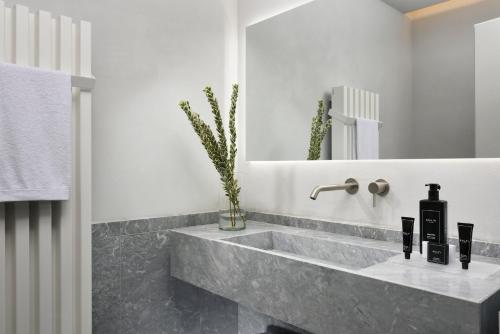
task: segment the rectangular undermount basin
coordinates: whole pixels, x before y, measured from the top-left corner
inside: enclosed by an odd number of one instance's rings
[[[171,231],[172,244],[171,271],[172,276],[204,289],[259,312],[316,334],[388,334],[483,334],[498,333],[498,313],[500,309],[500,262],[474,256],[469,271],[462,270],[459,264],[444,266],[429,263],[415,252],[410,260],[404,260],[401,244],[258,222],[248,222],[246,231],[226,232],[218,230],[217,224],[184,228]]]
[[[223,239],[237,244],[269,251],[278,254],[301,258],[305,260],[309,259],[322,261],[337,266],[353,270],[365,268],[385,261],[399,253],[395,251],[381,249],[332,240],[310,237],[274,231],[267,231],[253,234]]]

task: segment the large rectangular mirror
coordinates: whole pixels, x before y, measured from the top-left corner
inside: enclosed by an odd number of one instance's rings
[[[246,31],[246,111],[247,159],[260,161],[333,159],[338,160],[474,158],[500,157],[500,83],[500,0],[316,0],[248,27]]]

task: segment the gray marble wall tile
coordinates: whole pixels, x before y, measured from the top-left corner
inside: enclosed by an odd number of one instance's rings
[[[274,224],[308,229],[359,237],[384,241],[402,242],[402,236],[401,231],[378,227],[330,221],[301,218],[283,215],[261,213],[257,212],[248,212],[247,216],[249,220],[259,221]],[[487,242],[474,240],[472,247],[472,253],[477,255],[500,258],[500,243]],[[449,238],[449,244],[458,245],[458,238]],[[415,232],[413,240],[415,245],[418,245],[419,234]]]
[[[200,300],[203,306],[201,314],[201,333],[224,334],[238,334],[238,305],[234,302],[228,300],[224,298],[213,294],[205,290],[200,290],[201,295]]]
[[[162,333],[173,333],[177,332],[184,333],[201,333],[201,312],[203,307],[200,302],[200,290],[182,281],[172,279],[170,283],[173,291],[171,308],[167,309],[167,318],[162,329]]]
[[[120,333],[120,329],[116,325],[120,323],[121,282],[120,277],[120,236],[106,236],[111,230],[107,227],[98,227],[93,234],[94,238],[92,253],[93,270],[92,272],[93,294],[93,305],[92,309],[93,317],[93,334],[109,334]]]
[[[471,253],[476,255],[480,255],[489,257],[493,257],[500,258],[500,244],[496,243],[491,243],[474,240],[472,244],[472,248]],[[459,252],[459,246],[458,239],[454,238],[449,238],[449,243],[457,246],[457,252]]]
[[[152,236],[149,232],[144,234],[126,235],[121,235],[121,280],[122,284],[121,303],[121,315],[122,317],[121,326],[123,334],[143,333],[144,334],[153,333],[150,327],[152,326],[152,316],[150,292],[150,288],[151,274],[148,269],[151,263],[152,255]]]
[[[162,334],[177,333],[230,334],[234,333],[247,334],[261,333],[264,325],[280,325],[286,328],[294,329],[274,319],[250,311],[242,312],[236,303],[178,280],[170,276],[170,257],[171,245],[168,230],[176,228],[216,223],[218,219],[218,212],[95,224],[92,228],[93,246],[92,250],[93,264],[93,334],[136,333],[145,334],[154,333]],[[401,242],[401,231],[353,224],[249,212],[248,219],[283,225],[373,239]],[[475,241],[473,245],[473,253],[488,256],[500,257],[500,244]],[[457,244],[457,240],[450,237],[450,243]],[[418,243],[418,233],[413,239]]]
[[[151,219],[142,219],[140,220],[136,220],[126,221],[121,223],[121,234],[124,235],[131,235],[143,233],[150,232],[150,225]]]
[[[254,311],[249,308],[242,306],[238,306],[238,334],[257,334],[266,333],[268,328],[271,326],[274,326],[288,330],[292,333],[303,334],[312,334],[293,326],[274,319],[266,315]]]
[[[150,231],[159,231],[178,228],[183,227],[200,225],[211,224],[218,222],[218,212],[207,212],[209,213],[189,214],[190,215],[173,216],[157,218],[150,219]]]
[[[178,280],[170,276],[170,250],[169,229],[190,226],[215,223],[218,212],[178,216],[96,224],[92,225],[93,291],[93,334],[168,334],[172,333],[187,334],[237,334],[237,304]]]
[[[374,227],[366,225],[363,225],[312,219],[302,218],[283,215],[270,214],[255,212],[248,212],[247,216],[249,220],[260,221],[279,225],[296,227],[327,232],[373,239],[385,241],[402,242],[402,231]],[[418,234],[415,234],[414,241],[418,240]]]
[[[121,234],[121,222],[111,222],[113,223],[98,224],[94,224],[92,227],[92,239],[95,240],[100,240],[107,237],[120,236]]]

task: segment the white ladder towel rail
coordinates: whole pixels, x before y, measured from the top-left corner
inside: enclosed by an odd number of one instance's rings
[[[91,72],[91,24],[85,21],[75,22],[69,17],[54,18],[47,11],[30,12],[29,8],[19,5],[9,8],[0,0],[0,61],[22,65],[62,71],[72,75],[73,92],[73,152],[72,191],[70,200],[63,202],[29,202],[0,203],[0,334],[91,334],[91,110],[91,93],[95,80]]]
[[[73,88],[79,88],[81,92],[82,91],[91,91],[94,89],[95,85],[95,78],[82,76],[72,75],[71,80]]]
[[[332,95],[332,109],[329,114],[333,118],[332,131],[332,160],[352,160],[356,159],[356,119],[361,118],[378,121],[380,129],[384,124],[380,121],[380,99],[379,94],[359,89],[343,86],[333,88]]]

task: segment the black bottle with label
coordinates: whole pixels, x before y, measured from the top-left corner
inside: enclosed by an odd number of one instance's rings
[[[420,253],[422,253],[422,241],[429,241],[429,243],[446,244],[447,242],[447,201],[439,200],[439,191],[442,187],[438,184],[427,184],[429,191],[428,200],[420,200]]]

